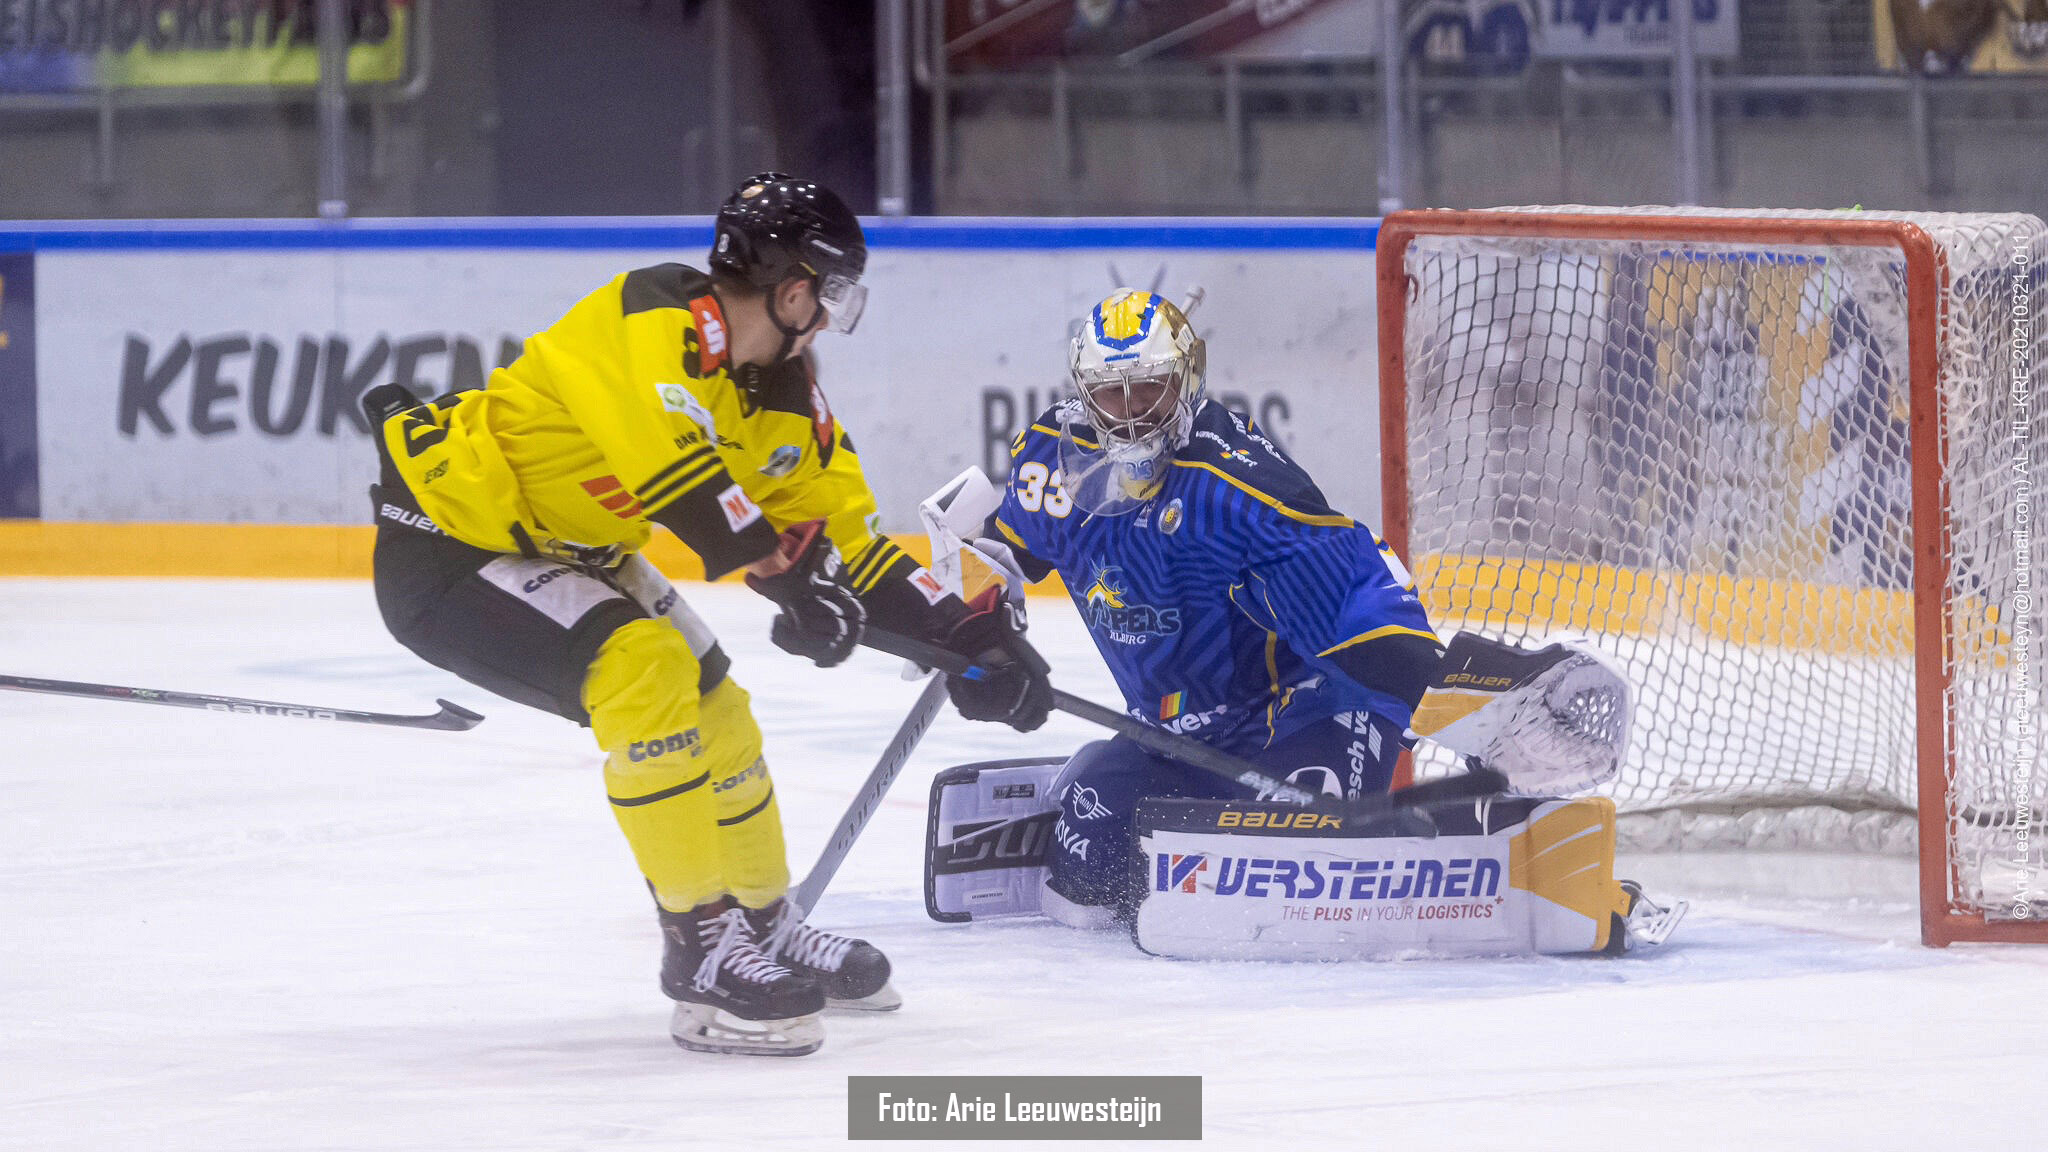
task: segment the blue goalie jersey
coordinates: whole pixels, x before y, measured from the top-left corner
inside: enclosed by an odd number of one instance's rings
[[[1339,669],[1331,654],[1386,636],[1435,636],[1404,565],[1369,528],[1333,511],[1305,472],[1244,419],[1216,402],[1205,403],[1195,416],[1190,442],[1173,457],[1160,491],[1133,512],[1093,516],[1076,505],[1061,485],[1061,429],[1091,449],[1094,435],[1071,400],[1042,414],[1013,445],[1011,470],[994,524],[1034,581],[1058,570],[1136,719],[1242,754],[1253,753],[1335,713],[1368,709],[1406,727],[1412,710],[1407,702],[1359,684]]]

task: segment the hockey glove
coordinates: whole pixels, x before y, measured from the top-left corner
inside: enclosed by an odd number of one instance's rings
[[[950,675],[947,680],[948,693],[962,717],[1006,723],[1020,731],[1031,731],[1044,724],[1052,705],[1052,688],[1048,678],[1049,666],[1025,638],[1021,618],[1014,606],[1004,601],[999,588],[991,587],[967,604],[968,614],[951,629],[942,646],[972,658],[985,674],[979,680]]]
[[[745,578],[749,586],[781,607],[771,626],[770,641],[786,652],[809,658],[822,668],[841,663],[858,644],[865,621],[865,610],[851,589],[840,581],[841,566],[835,549],[824,533],[824,521],[818,520],[795,525],[781,533],[776,554],[789,563],[783,571],[765,576],[749,573]]]

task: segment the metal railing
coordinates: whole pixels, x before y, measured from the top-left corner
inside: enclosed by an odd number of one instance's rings
[[[119,181],[116,160],[121,112],[164,108],[223,109],[311,105],[320,110],[320,202],[322,215],[346,215],[346,109],[357,103],[368,108],[369,179],[381,183],[389,174],[390,113],[419,99],[430,83],[432,0],[412,0],[405,59],[400,76],[392,81],[355,84],[342,83],[347,50],[343,6],[332,0],[319,0],[318,43],[321,79],[313,86],[243,84],[156,86],[127,86],[101,82],[59,92],[0,92],[0,117],[12,113],[83,112],[97,117],[91,170],[93,184],[102,190],[114,187]]]
[[[1377,54],[1298,65],[1158,59],[1161,53],[1203,29],[1188,25],[1110,57],[1053,59],[1030,71],[958,68],[961,57],[1025,20],[1049,13],[1061,0],[1024,0],[978,27],[947,41],[943,0],[888,0],[908,7],[909,73],[931,99],[928,156],[940,198],[956,173],[955,121],[996,97],[1025,104],[1052,121],[1049,170],[1070,181],[1076,174],[1081,110],[1097,115],[1156,115],[1128,97],[1139,92],[1176,100],[1180,115],[1192,107],[1215,121],[1244,184],[1251,184],[1259,160],[1249,137],[1260,115],[1252,105],[1315,95],[1341,104],[1351,118],[1378,121],[1380,211],[1410,199],[1424,159],[1415,147],[1445,104],[1475,98],[1521,99],[1567,125],[1589,98],[1616,96],[1668,121],[1670,195],[1675,203],[1701,203],[1724,181],[1726,160],[1711,143],[1728,123],[1744,119],[1746,96],[1825,97],[1858,113],[1902,118],[1912,141],[1916,183],[1926,195],[1940,195],[1954,184],[1936,134],[1942,109],[1986,97],[2040,97],[2040,106],[2020,115],[2048,126],[2048,73],[1927,76],[1919,72],[1878,72],[1869,0],[1816,6],[1809,0],[1752,0],[1741,7],[1741,49],[1732,60],[1701,57],[1692,4],[1671,3],[1675,49],[1668,58],[1636,59],[1615,67],[1555,58],[1530,61],[1521,76],[1429,76],[1402,53],[1402,67],[1383,68]],[[1402,43],[1402,22],[1414,6],[1386,0],[1381,5],[1381,43]],[[1124,112],[1109,112],[1092,106],[1094,93],[1120,93]],[[1175,204],[1133,204],[1130,211],[1173,211]],[[1219,9],[1219,17],[1250,2]]]

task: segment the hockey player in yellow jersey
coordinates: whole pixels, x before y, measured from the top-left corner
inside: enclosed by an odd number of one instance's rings
[[[678,1002],[672,1034],[696,1050],[801,1055],[823,1043],[817,1016],[825,1004],[874,1009],[897,1007],[887,959],[873,945],[815,929],[785,912],[789,876],[773,786],[749,704],[713,634],[639,551],[658,523],[700,556],[709,578],[744,569],[749,585],[779,605],[770,639],[827,667],[852,651],[867,620],[971,654],[996,675],[947,684],[962,715],[1035,729],[1051,706],[1045,665],[992,596],[964,605],[876,529],[878,513],[852,444],[815,381],[807,352],[819,331],[852,332],[864,305],[865,239],[858,222],[831,190],[775,172],[747,180],[720,209],[708,274],[677,263],[629,271],[590,294],[479,388],[425,402],[390,385],[366,396],[384,467],[376,489],[375,585],[381,611],[394,636],[420,656],[496,693],[588,725],[604,751],[609,803],[655,898],[664,935],[663,990]]]

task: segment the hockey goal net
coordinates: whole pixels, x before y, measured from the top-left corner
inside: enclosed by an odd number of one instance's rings
[[[1577,632],[1622,661],[1638,691],[1632,750],[1613,788],[1628,842],[1647,848],[1762,846],[1919,852],[1924,940],[2048,939],[2048,772],[2039,765],[2044,640],[2033,484],[2048,473],[2048,433],[2035,314],[2048,300],[2048,228],[2035,216],[1545,207],[1396,213],[1383,223],[1378,250],[1385,535],[1409,562],[1441,630],[1467,627],[1520,642]],[[1419,774],[1448,768],[1422,757]]]

